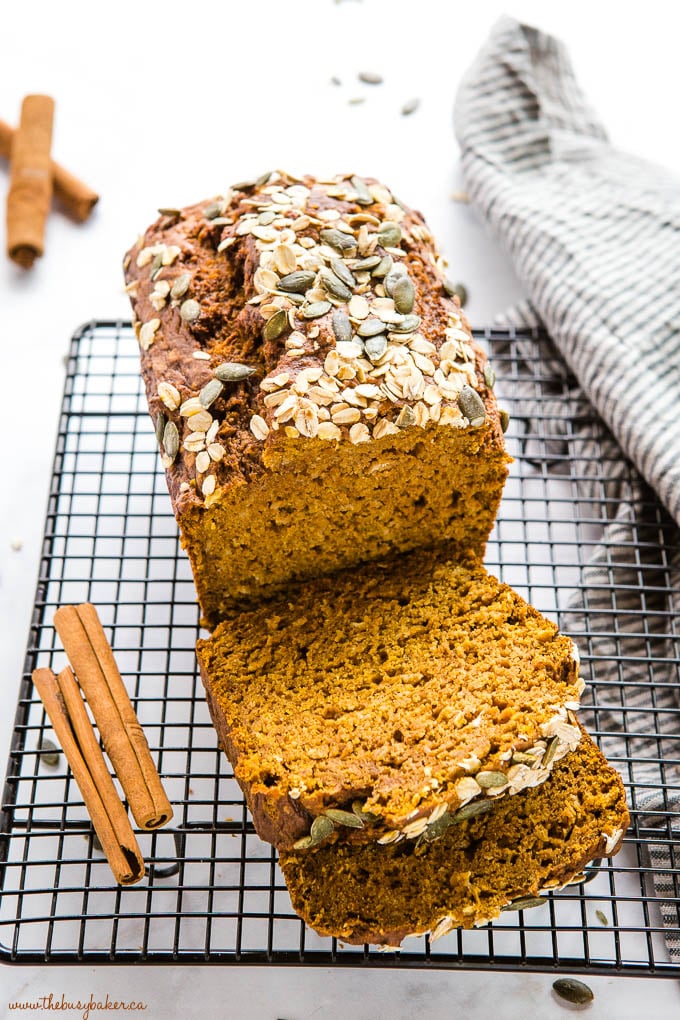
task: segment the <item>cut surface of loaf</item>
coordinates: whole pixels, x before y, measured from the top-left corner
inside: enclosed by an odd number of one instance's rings
[[[577,749],[559,762],[544,785],[495,802],[488,813],[448,827],[442,837],[433,842],[403,843],[393,846],[336,844],[306,851],[280,853],[280,862],[295,911],[318,933],[356,944],[367,942],[398,946],[406,936],[430,931],[434,939],[458,927],[467,928],[489,922],[514,902],[520,909],[522,900],[568,884],[592,859],[616,853],[629,822],[622,780],[585,733]]]
[[[422,216],[399,203],[383,185],[349,176],[323,181],[272,172],[257,182],[237,185],[217,200],[164,212],[126,256],[125,271],[140,347],[142,371],[175,513],[192,567],[204,618],[212,629],[230,604],[268,595],[291,582],[414,548],[450,542],[481,559],[500,499],[508,464],[493,388],[493,373],[444,277],[444,265]]]
[[[213,722],[249,804],[259,836],[283,849],[324,840],[395,842],[416,839],[430,826],[441,826],[441,814],[484,809],[492,799],[544,782],[553,764],[577,745],[581,735],[574,714],[582,687],[574,643],[521,597],[476,565],[464,566],[423,550],[310,581],[250,611],[233,610],[208,641],[198,641],[197,652]]]

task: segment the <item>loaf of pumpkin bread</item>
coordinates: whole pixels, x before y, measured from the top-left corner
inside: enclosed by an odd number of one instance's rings
[[[421,550],[302,583],[248,611],[231,610],[209,640],[198,642],[197,652],[213,722],[247,800],[259,835],[283,850],[329,842],[413,843],[424,833],[435,831],[442,814],[483,810],[493,800],[545,782],[553,765],[578,744],[581,734],[574,716],[583,687],[574,643],[509,587],[500,583],[477,563],[462,565],[431,550]]]
[[[281,853],[280,862],[295,911],[319,934],[335,936],[347,943],[375,943],[398,946],[406,936],[430,931],[431,941],[458,927],[468,928],[489,922],[504,910],[541,906],[541,894],[574,881],[592,859],[617,853],[629,822],[623,786],[618,773],[610,767],[585,732],[576,750],[557,763],[544,785],[487,805],[488,811],[460,820],[442,818],[438,832],[391,846],[336,844],[303,851]]]
[[[175,514],[191,564],[205,621],[212,629],[234,603],[257,600],[297,581],[411,549],[447,544],[480,560],[497,512],[508,464],[493,388],[494,376],[446,280],[443,263],[424,220],[375,181],[345,175],[325,181],[273,172],[254,182],[237,184],[219,198],[182,209],[165,209],[126,256],[125,271],[141,353],[142,371]]]

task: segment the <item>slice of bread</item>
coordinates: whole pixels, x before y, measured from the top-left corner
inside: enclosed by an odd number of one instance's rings
[[[457,927],[470,928],[498,917],[505,908],[520,909],[523,902],[569,883],[593,859],[614,854],[620,846],[629,821],[622,781],[585,732],[577,750],[562,759],[542,786],[496,801],[488,812],[447,827],[442,837],[433,841],[404,842],[394,846],[334,844],[302,852],[281,852],[280,862],[295,910],[313,930],[354,944],[375,943],[398,946],[405,937],[430,931],[434,939]]]
[[[329,841],[390,843],[415,840],[446,812],[482,810],[494,799],[544,782],[554,764],[578,744],[581,734],[573,716],[583,684],[573,643],[516,593],[477,565],[458,565],[432,551],[422,551],[310,581],[250,611],[229,613],[208,641],[199,641],[197,651],[214,725],[246,797],[259,835],[283,850]]]

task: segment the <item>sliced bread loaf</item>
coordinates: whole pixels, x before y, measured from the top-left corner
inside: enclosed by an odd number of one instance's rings
[[[259,836],[284,850],[329,841],[389,843],[416,839],[447,812],[482,810],[493,799],[544,782],[554,763],[577,745],[581,734],[573,716],[583,684],[573,643],[520,596],[476,565],[455,564],[430,551],[422,551],[307,582],[249,612],[231,611],[209,640],[198,642],[197,651],[213,722],[249,804]]]
[[[577,750],[558,762],[544,785],[495,802],[488,812],[448,826],[440,838],[433,841],[405,842],[393,846],[336,844],[305,851],[280,853],[280,862],[295,911],[319,934],[335,936],[347,943],[379,943],[397,947],[406,936],[431,931],[433,940],[456,927],[470,928],[490,921],[506,909],[517,909],[545,891],[569,884],[592,859],[616,853],[629,822],[623,785],[617,772],[606,761],[585,732]]]

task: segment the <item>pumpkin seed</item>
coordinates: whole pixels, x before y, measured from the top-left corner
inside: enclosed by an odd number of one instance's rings
[[[335,337],[337,342],[348,342],[352,340],[352,329],[350,321],[346,314],[339,310],[333,312],[332,320],[332,324]]]
[[[222,382],[235,382],[240,381],[255,373],[255,368],[244,364],[239,363],[227,362],[219,365],[215,368],[214,373],[215,377]]]
[[[160,215],[164,215],[172,217],[179,217],[181,214],[181,210],[173,207],[159,207],[157,211]]]
[[[50,739],[44,738],[40,743],[37,748],[40,759],[42,763],[49,767],[56,767],[59,765],[60,755],[58,748]]]
[[[487,812],[492,809],[493,803],[491,800],[483,800],[469,803],[461,808],[453,815],[452,822],[456,823],[464,821]]]
[[[359,205],[366,206],[373,204],[373,199],[363,179],[357,176],[352,176],[350,182],[357,195],[355,200]]]
[[[217,378],[213,378],[203,387],[199,393],[199,400],[202,406],[207,409],[211,406],[218,397],[222,394],[224,387],[221,381]]]
[[[502,432],[506,433],[509,426],[510,420],[510,416],[509,412],[505,409],[499,409],[499,418]]]
[[[392,295],[396,309],[399,313],[406,314],[412,312],[415,298],[415,289],[412,282],[408,276],[402,276],[395,284],[392,290]]]
[[[405,405],[402,409],[395,422],[398,428],[405,429],[414,425],[416,421],[416,415],[410,406]]]
[[[293,845],[293,849],[298,850],[302,850],[307,849],[313,846],[313,842],[312,837],[308,835],[296,841]]]
[[[186,272],[179,275],[174,282],[170,291],[170,295],[172,299],[179,299],[185,295],[191,283],[191,274]]]
[[[331,835],[334,829],[333,821],[330,818],[323,815],[318,815],[313,822],[310,831],[310,836],[312,840],[312,844],[315,845],[321,842]]]
[[[527,764],[531,766],[535,765],[537,760],[537,756],[524,752],[515,752],[512,756],[512,764]]]
[[[365,352],[369,360],[374,363],[380,360],[384,354],[387,348],[387,339],[382,335],[377,335],[366,340],[365,345]]]
[[[332,259],[330,265],[332,272],[349,288],[356,286],[356,281],[352,273],[345,263],[339,259]]]
[[[420,99],[416,98],[413,98],[408,101],[402,106],[401,111],[402,116],[407,116],[412,114],[419,108],[420,104]]]
[[[391,248],[398,247],[402,237],[402,231],[398,224],[391,221],[387,221],[382,223],[378,231],[378,241],[382,246]]]
[[[164,432],[167,421],[165,414],[162,412],[157,415],[155,426],[155,433],[158,444],[162,445]]]
[[[379,279],[387,277],[393,268],[394,262],[390,255],[385,255],[379,262],[375,269],[371,273],[372,277]]]
[[[552,987],[556,994],[561,998],[573,1004],[581,1005],[593,1001],[594,994],[591,988],[583,982],[572,978],[563,978],[555,981]]]
[[[193,299],[189,299],[184,301],[180,308],[180,316],[182,320],[189,323],[194,321],[200,316],[200,307],[197,301]]]
[[[278,286],[280,290],[303,294],[313,285],[315,278],[315,273],[309,271],[299,270],[288,274],[280,279]]]
[[[335,297],[343,301],[349,301],[352,296],[352,292],[334,273],[329,270],[324,268],[319,271],[320,281],[326,291]]]
[[[371,270],[379,266],[383,259],[377,255],[371,255],[356,262],[353,266],[355,272]],[[390,258],[388,255],[384,258]]]
[[[457,402],[462,414],[468,418],[472,427],[481,427],[485,422],[486,416],[486,412],[483,401],[477,392],[470,385],[464,385],[458,395]]]
[[[489,389],[493,389],[496,379],[496,375],[494,370],[492,366],[487,362],[484,367],[484,371],[483,375],[485,384]]]
[[[263,337],[266,341],[270,341],[276,339],[282,335],[288,327],[288,316],[285,310],[280,309],[268,320],[263,329],[262,333]]]
[[[559,738],[555,734],[548,743],[540,764],[543,768],[547,768],[551,763],[559,745]]]
[[[468,295],[466,287],[460,283],[455,284],[451,284],[450,296],[458,296],[460,307],[463,308],[467,302]]]
[[[393,292],[394,288],[399,281],[408,275],[405,266],[401,263],[397,263],[392,265],[392,266],[385,278],[385,290],[389,296],[393,296]]]
[[[424,839],[429,842],[433,841],[441,837],[452,823],[453,819],[449,812],[447,811],[435,821],[429,824],[423,835]]]
[[[154,257],[150,265],[150,278],[153,282],[163,267],[162,258],[162,253],[157,253]]]
[[[254,182],[254,187],[258,188],[262,187],[269,182],[269,180],[272,174],[272,171],[267,171],[257,178]]]
[[[337,809],[328,809],[323,813],[334,823],[352,828],[364,828],[364,821],[355,813]]]
[[[501,787],[507,785],[509,781],[507,777],[504,773],[496,771],[483,771],[476,774],[474,778],[483,789],[487,789]]]
[[[375,72],[367,71],[363,71],[358,74],[358,79],[367,84],[377,85],[383,83],[383,77]]]
[[[213,220],[222,215],[224,208],[223,202],[218,201],[214,201],[204,208],[203,212],[206,219]]]
[[[412,313],[411,315],[406,315],[401,322],[393,323],[390,324],[390,330],[394,332],[403,333],[411,333],[417,331],[421,323],[421,317]]]
[[[306,306],[302,311],[302,314],[305,319],[314,319],[319,318],[331,310],[332,306],[330,302],[326,301],[315,301]]]
[[[607,917],[604,912],[598,909],[595,912],[597,918],[603,926],[609,926],[609,921]]]
[[[341,253],[354,250],[357,244],[355,237],[344,233],[334,228],[321,229],[320,236],[321,241]]]
[[[547,898],[543,897],[535,897],[527,896],[516,899],[511,903],[501,908],[504,911],[511,911],[529,909],[542,906],[548,902]]]
[[[177,427],[174,422],[170,421],[165,425],[163,437],[163,446],[166,454],[173,462],[179,450],[179,433]]]
[[[357,330],[358,335],[365,338],[368,338],[376,336],[385,332],[386,328],[386,324],[379,319],[375,318],[369,318],[361,322]]]
[[[380,816],[372,812],[364,810],[364,802],[357,800],[352,802],[352,812],[363,821],[362,822],[370,824],[378,821]]]

